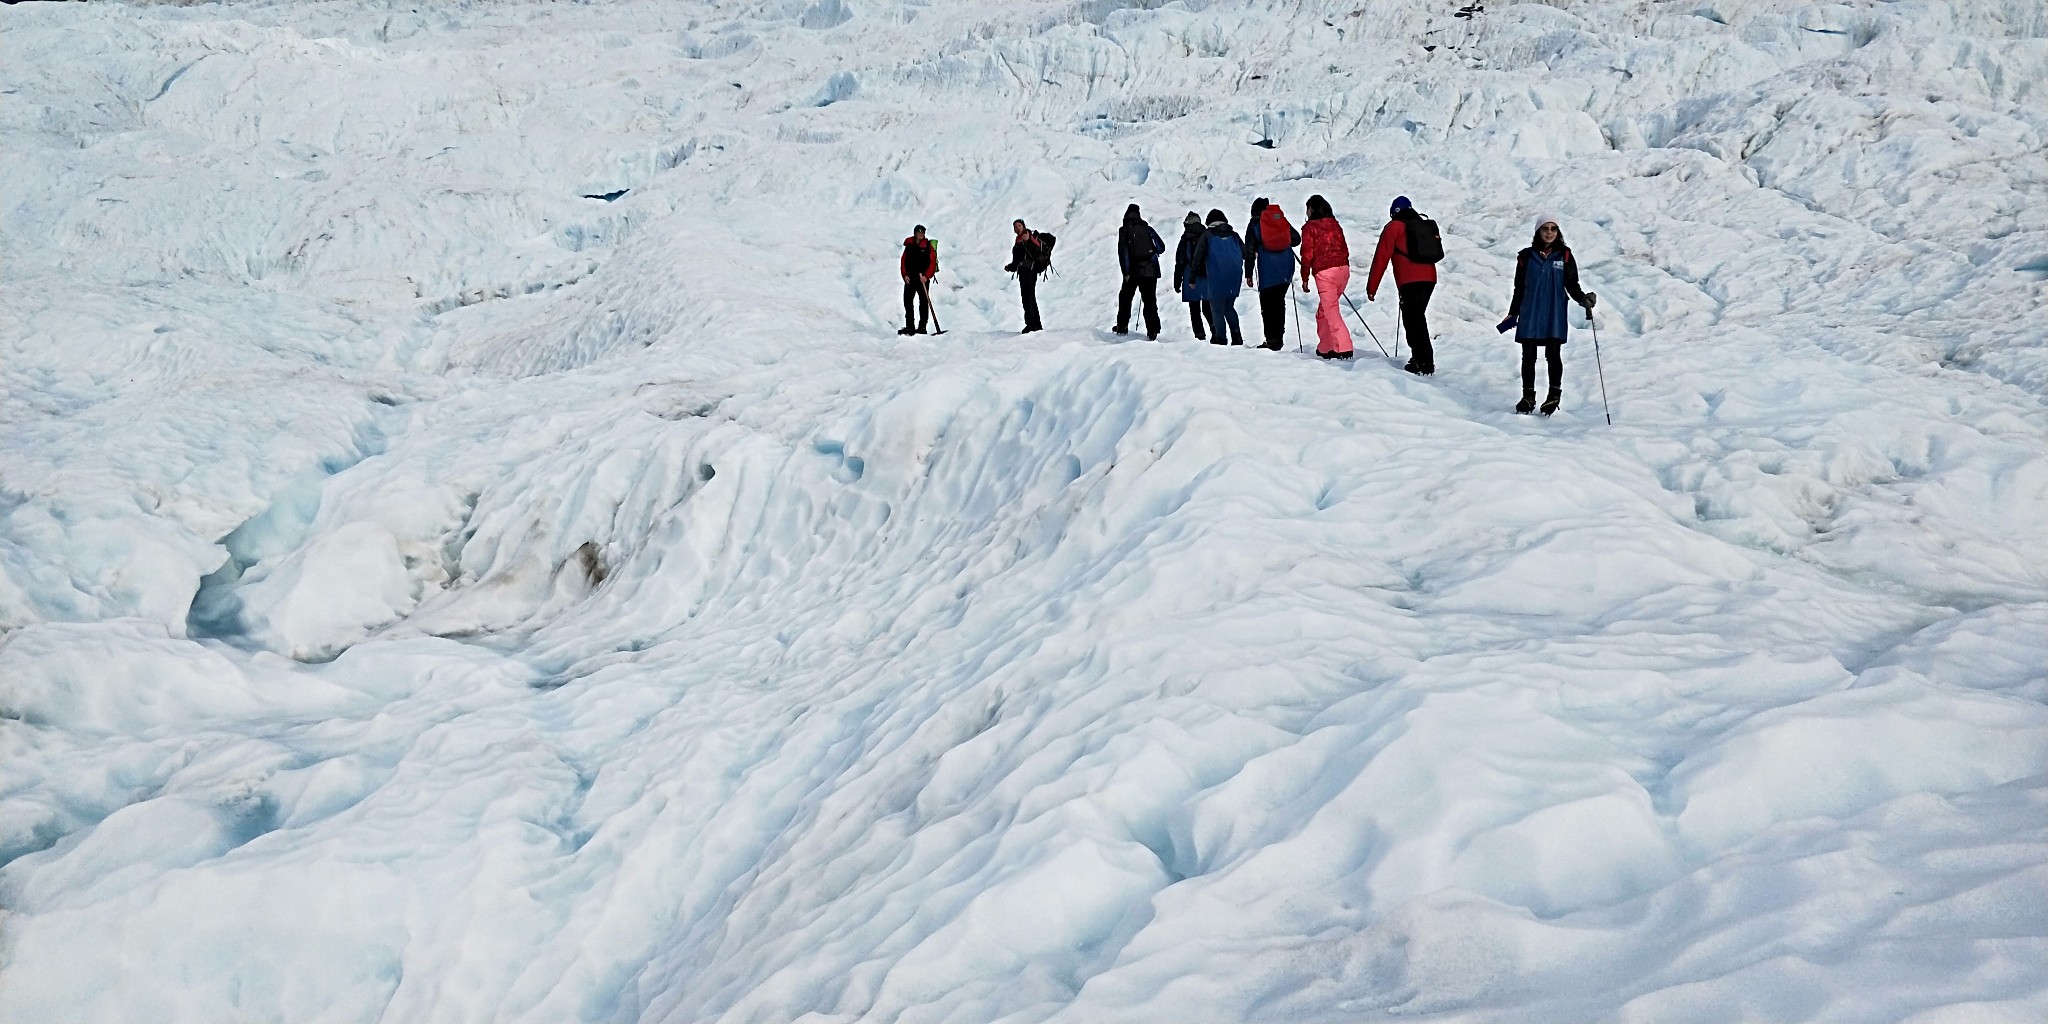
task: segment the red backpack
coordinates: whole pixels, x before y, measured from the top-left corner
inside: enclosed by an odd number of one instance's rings
[[[1260,235],[1263,248],[1269,251],[1285,251],[1291,248],[1293,230],[1282,211],[1277,206],[1269,205],[1262,211],[1259,224]]]

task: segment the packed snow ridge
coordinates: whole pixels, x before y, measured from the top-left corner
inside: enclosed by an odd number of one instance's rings
[[[2048,11],[2039,0],[1051,2],[326,3],[14,5],[0,23],[0,1022],[1331,1022],[2037,1022],[2048,1014]],[[1197,344],[1172,297],[1158,343],[1113,334],[1116,225],[1131,202],[1170,240],[1184,215],[1271,197],[1292,215],[1324,194],[1351,237],[1358,360]],[[1559,414],[1517,417],[1517,347],[1494,330],[1536,213],[1555,210],[1600,303],[1599,335],[1573,327]],[[1380,357],[1396,335],[1391,288],[1365,303],[1362,265],[1397,193],[1444,226],[1433,379]],[[941,241],[940,336],[900,337],[897,254],[915,222]],[[1023,336],[1007,250],[1013,217],[1060,236],[1041,332]]]

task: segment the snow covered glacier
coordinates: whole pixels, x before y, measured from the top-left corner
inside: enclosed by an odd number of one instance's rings
[[[0,1022],[946,1021],[2011,1022],[2048,1018],[2048,14],[2041,0],[1044,2],[18,4],[0,14]],[[1183,214],[1270,196],[1295,215],[1314,192],[1330,197],[1362,261],[1391,196],[1405,193],[1446,228],[1435,379],[1408,377],[1360,332],[1357,364],[1193,343],[1176,303],[1159,344],[1112,335],[1115,224],[1132,201],[1171,239]],[[1589,333],[1571,339],[1563,413],[1519,418],[1514,346],[1495,333],[1514,255],[1539,211],[1556,210],[1601,301],[1607,425]],[[940,337],[898,337],[897,243],[918,222],[941,241]],[[1042,334],[1023,336],[1005,261],[1013,216],[1061,236]],[[1366,323],[1391,346],[1394,315],[1353,281]]]

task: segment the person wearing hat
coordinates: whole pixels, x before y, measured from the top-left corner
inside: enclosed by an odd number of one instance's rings
[[[932,315],[928,285],[939,269],[936,242],[927,238],[925,225],[916,225],[912,236],[904,240],[904,249],[899,261],[899,272],[904,285],[903,299],[906,313],[906,325],[898,334],[905,335],[920,335],[928,333],[928,325]],[[922,307],[914,311],[914,303]]]
[[[1388,221],[1380,235],[1367,281],[1367,301],[1374,301],[1385,271],[1391,266],[1398,297],[1401,320],[1412,354],[1404,369],[1419,375],[1432,375],[1435,370],[1433,349],[1425,313],[1437,279],[1435,264],[1412,259],[1411,229],[1423,220],[1407,196],[1398,196],[1391,203]]]
[[[1205,340],[1205,324],[1209,316],[1208,306],[1198,286],[1199,275],[1195,272],[1194,255],[1205,232],[1200,215],[1190,210],[1184,220],[1184,232],[1177,245],[1173,285],[1189,308],[1195,340]]]
[[[1211,209],[1206,218],[1206,228],[1197,243],[1191,263],[1208,311],[1211,344],[1243,346],[1244,342],[1235,302],[1241,290],[1243,243],[1220,209]]]
[[[1137,204],[1129,204],[1118,236],[1117,253],[1122,276],[1115,333],[1120,335],[1128,332],[1134,294],[1142,295],[1142,313],[1149,340],[1156,340],[1160,331],[1160,319],[1157,306],[1156,286],[1160,273],[1159,258],[1164,252],[1164,244],[1157,232],[1144,221]]]
[[[1539,348],[1545,354],[1550,388],[1539,412],[1548,417],[1560,407],[1562,370],[1561,348],[1568,336],[1568,298],[1585,309],[1589,318],[1596,302],[1596,294],[1580,290],[1575,259],[1563,237],[1557,216],[1545,213],[1537,219],[1532,245],[1519,252],[1509,313],[1497,328],[1502,332],[1512,328],[1522,349],[1521,363],[1523,394],[1514,411],[1524,415],[1537,408],[1534,395],[1535,361]]]

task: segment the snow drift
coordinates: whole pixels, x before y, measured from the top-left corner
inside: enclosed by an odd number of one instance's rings
[[[0,270],[0,1020],[728,1021],[1613,1020],[2019,1021],[2048,1014],[2048,330],[2047,17],[2032,0],[1519,4],[842,2],[397,5],[351,2],[198,6],[20,5],[0,13]],[[1169,238],[1183,212],[1329,196],[1363,260],[1390,197],[1406,193],[1446,227],[1435,380],[1402,375],[1360,330],[1358,366],[1191,343],[1177,302],[1157,346],[1110,335],[1116,221],[1131,201]],[[1564,413],[1516,418],[1513,347],[1492,332],[1534,212],[1557,209],[1600,303],[1610,429],[1584,332],[1569,343]],[[896,243],[917,222],[941,240],[943,337],[896,337]],[[1043,333],[1022,337],[1004,262],[1013,216],[1061,235]],[[1352,293],[1389,345],[1392,303],[1368,304]]]

